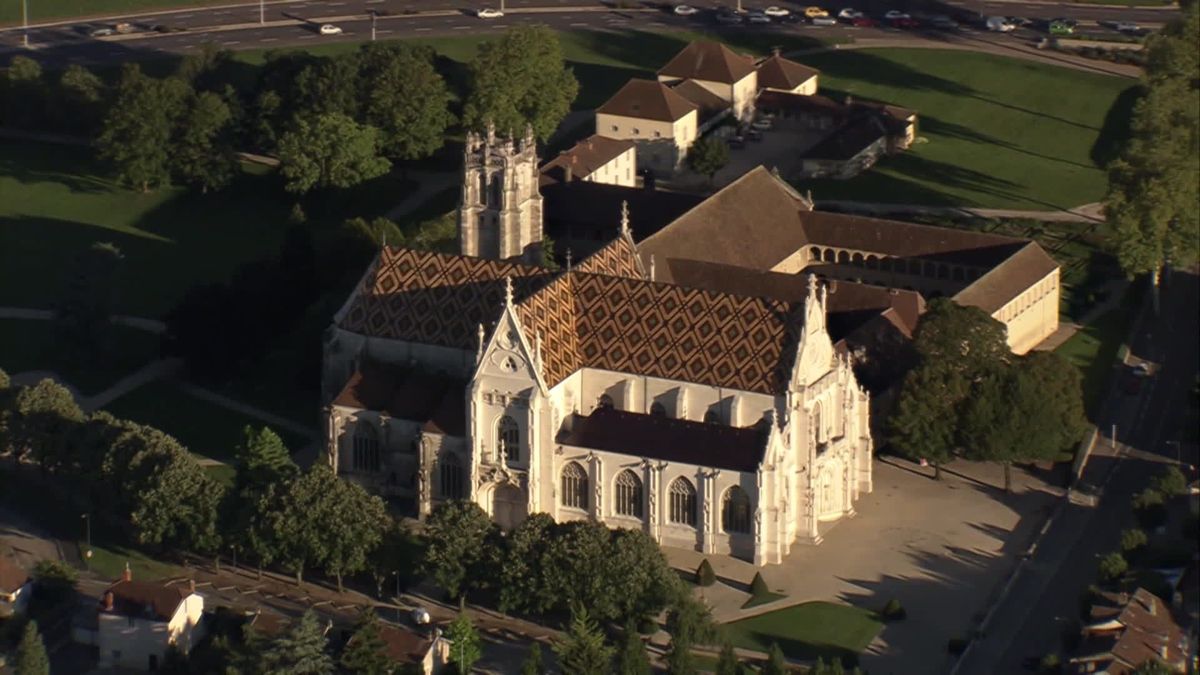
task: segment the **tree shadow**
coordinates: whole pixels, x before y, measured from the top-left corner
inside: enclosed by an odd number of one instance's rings
[[[1105,167],[1118,156],[1123,146],[1130,136],[1130,124],[1135,106],[1143,92],[1143,87],[1139,84],[1130,86],[1121,92],[1107,112],[1098,136],[1090,151],[1090,155],[1096,166]]]

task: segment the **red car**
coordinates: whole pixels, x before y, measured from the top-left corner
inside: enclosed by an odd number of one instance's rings
[[[906,17],[904,18],[898,18],[890,21],[890,25],[895,28],[906,29],[917,28],[921,24],[915,19]]]
[[[855,27],[865,28],[875,27],[878,23],[874,20],[866,16],[860,17],[851,20],[851,25]]]

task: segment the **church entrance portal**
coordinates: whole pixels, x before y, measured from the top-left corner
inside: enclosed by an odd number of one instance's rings
[[[498,485],[493,492],[493,505],[492,514],[495,521],[504,529],[511,529],[522,523],[527,514],[527,500],[523,489],[510,485]]]

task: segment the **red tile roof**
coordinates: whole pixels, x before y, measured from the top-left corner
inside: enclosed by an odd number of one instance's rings
[[[792,90],[800,86],[812,78],[818,76],[820,71],[782,57],[778,55],[774,55],[759,62],[757,66],[759,89],[773,89]]]
[[[674,122],[697,110],[697,106],[665,85],[656,81],[640,79],[631,79],[614,95],[597,109],[597,113],[666,122]]]
[[[540,170],[541,176],[540,181],[542,185],[555,182],[567,182],[568,170],[571,180],[582,180],[635,147],[634,141],[609,138],[598,135],[592,135],[543,165]]]
[[[465,382],[447,376],[418,369],[408,369],[369,362],[361,365],[333,401],[334,405],[385,412],[395,418],[422,423],[425,431],[453,436],[462,436],[465,432]]]
[[[110,586],[106,592],[113,594],[114,603],[112,613],[133,617],[162,621],[169,621],[173,617],[181,602],[191,594],[190,590],[183,586],[167,585],[162,582],[155,582],[135,580],[121,580]]]
[[[658,71],[658,75],[683,79],[696,79],[727,84],[737,83],[755,71],[754,61],[749,57],[738,54],[722,43],[711,41],[701,40],[690,43]]]
[[[8,593],[12,593],[18,590],[30,580],[30,575],[13,560],[6,556],[0,554],[0,592]]]
[[[393,662],[402,664],[421,663],[433,644],[433,640],[429,637],[404,628],[380,623],[380,636],[385,644],[386,653]]]

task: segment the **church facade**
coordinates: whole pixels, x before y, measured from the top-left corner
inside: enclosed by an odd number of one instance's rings
[[[467,139],[458,256],[384,246],[325,336],[324,380],[327,457],[338,473],[400,503],[421,518],[442,500],[472,499],[505,528],[517,525],[530,513],[545,512],[560,521],[591,519],[613,527],[640,528],[661,544],[745,558],[759,565],[779,563],[796,543],[818,543],[823,524],[853,515],[855,498],[873,489],[868,394],[858,383],[848,354],[836,350],[827,325],[829,289],[809,274],[799,295],[786,299],[726,292],[659,281],[630,235],[627,212],[612,214],[619,223],[616,238],[567,269],[550,270],[530,263],[541,255],[541,207],[536,172],[527,175],[529,146],[497,140],[491,134]]]

